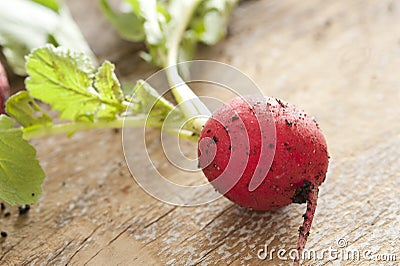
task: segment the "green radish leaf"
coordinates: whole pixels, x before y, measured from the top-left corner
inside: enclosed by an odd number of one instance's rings
[[[145,42],[149,52],[143,52],[140,54],[143,59],[148,62],[161,67],[166,67],[168,50],[166,43],[167,39],[168,24],[171,19],[168,7],[163,1],[149,0],[127,0],[131,5],[133,9],[141,16],[144,21],[143,25],[143,29],[145,33]]]
[[[164,16],[165,12],[160,12],[163,8],[163,7],[160,1],[158,4],[156,0],[138,0],[135,5],[139,6],[141,15],[145,21],[143,25],[147,43],[151,45],[159,45],[163,43],[164,36],[162,30],[162,25],[167,22]],[[131,3],[136,1],[130,0]]]
[[[120,1],[129,4],[130,10],[123,12],[115,13],[110,7],[107,0],[100,0],[103,12],[121,36],[123,38],[132,41],[145,41],[149,52],[142,52],[141,55],[143,59],[150,62],[155,65],[161,66],[165,65],[167,59],[166,54],[167,54],[165,30],[170,19],[170,15],[167,9],[167,5],[164,1],[148,0],[122,0]]]
[[[23,134],[21,128],[14,128],[14,121],[10,118],[4,115],[0,115],[0,198],[4,201],[11,205],[31,204],[36,202],[38,196],[42,190],[41,186],[43,182],[45,175],[36,158],[36,151],[27,141],[23,139]]]
[[[108,61],[105,61],[96,74],[95,78],[94,85],[98,92],[102,102],[96,116],[100,118],[113,119],[117,113],[123,112],[126,108],[122,103],[124,99],[123,93],[119,82],[114,72],[115,66]]]
[[[136,103],[134,106],[134,110],[138,113],[142,113],[146,114],[150,112],[152,116],[158,116],[165,117],[173,108],[174,110],[174,105],[167,100],[159,94],[156,90],[143,80],[139,80],[136,85],[133,91],[133,98]]]
[[[148,119],[153,121],[156,120],[163,121],[169,116],[169,122],[179,122],[179,125],[183,125],[185,116],[181,110],[177,108],[170,102],[159,94],[156,90],[143,80],[139,80],[136,85],[133,91],[133,101],[132,110],[137,114],[144,114],[148,115]],[[176,124],[170,125],[166,123],[165,127],[168,128],[176,126]],[[175,129],[181,127],[175,127]]]
[[[52,10],[58,13],[59,10],[61,6],[60,2],[57,0],[32,0],[30,1],[35,2]]]
[[[95,76],[95,70],[88,57],[81,53],[73,52],[62,47],[55,48],[52,44],[35,50],[27,57],[27,71],[29,75],[25,82],[27,89],[33,97],[51,105],[53,109],[60,111],[60,118],[75,121],[93,121],[106,118],[108,119],[115,118],[117,114],[125,109],[122,100],[119,83],[116,79],[114,72],[114,66],[108,62],[104,63],[99,69]]]
[[[199,41],[200,41],[208,45],[214,45],[219,41],[226,35],[228,23],[229,18],[232,11],[237,4],[238,0],[208,0],[202,2],[199,6],[192,20],[190,29],[194,31]]]
[[[55,45],[61,45],[75,50],[84,52],[89,55],[93,63],[97,64],[96,59],[71,16],[67,7],[57,0],[14,0],[10,1],[2,0],[0,3],[0,43],[1,49],[6,58],[8,63],[16,74],[21,75],[26,75],[25,65],[25,61],[24,57],[33,49],[43,46],[47,43],[51,43]]]
[[[114,72],[115,68],[113,64],[106,60],[98,70],[95,77],[95,86],[98,90],[102,100],[108,100],[115,103],[120,103],[123,99],[123,95],[120,84]]]
[[[35,125],[42,124],[48,125],[52,123],[52,120],[49,115],[42,110],[35,101],[30,95],[28,91],[20,91],[9,98],[6,104],[6,110],[7,114],[13,117],[18,123],[24,127],[27,127]]]
[[[100,0],[100,5],[103,12],[112,25],[123,39],[136,42],[143,41],[145,38],[143,25],[144,21],[142,18],[131,12],[127,13],[120,12],[120,13],[115,12],[111,7],[108,2],[108,0]]]

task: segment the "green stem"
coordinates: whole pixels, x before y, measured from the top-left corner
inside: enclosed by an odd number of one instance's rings
[[[54,125],[48,126],[39,126],[24,128],[23,131],[23,135],[24,139],[29,140],[43,137],[53,135],[62,134],[66,134],[68,135],[78,131],[97,129],[115,128],[132,127],[147,127],[158,128],[158,129],[162,127],[162,122],[158,120],[154,121],[150,119],[146,120],[146,116],[139,116],[133,117],[119,118],[113,121],[82,122],[73,122]],[[183,138],[194,141],[197,141],[197,137],[192,132],[187,130],[167,129],[168,133],[176,134]]]
[[[171,3],[171,9],[175,11],[176,15],[172,14],[174,19],[170,22],[169,27],[170,30],[167,42],[167,46],[168,50],[166,68],[167,66],[167,77],[172,88],[172,92],[177,102],[187,118],[194,118],[193,123],[192,124],[196,131],[200,132],[202,127],[207,119],[204,117],[210,117],[211,113],[201,100],[197,96],[183,80],[179,75],[177,66],[179,47],[194,11],[201,1],[199,0],[189,0],[184,2],[180,1],[179,5]]]

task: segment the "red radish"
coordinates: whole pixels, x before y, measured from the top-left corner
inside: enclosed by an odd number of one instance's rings
[[[5,106],[4,106],[6,101],[9,96],[9,88],[8,81],[5,69],[4,68],[0,62],[0,114],[4,114],[5,112]]]
[[[207,121],[201,133],[199,140],[199,164],[208,180],[212,183],[214,187],[232,201],[242,206],[258,210],[273,210],[294,203],[307,203],[307,212],[303,215],[304,221],[299,230],[298,250],[300,256],[304,248],[311,226],[317,202],[318,188],[325,179],[329,158],[325,139],[315,120],[296,107],[274,98],[250,97],[242,98],[238,97],[230,101],[214,112],[212,118]],[[294,263],[298,265],[298,258]]]

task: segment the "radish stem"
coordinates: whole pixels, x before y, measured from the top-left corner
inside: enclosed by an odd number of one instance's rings
[[[186,117],[190,119],[197,116],[193,121],[193,126],[196,132],[200,132],[203,124],[205,123],[206,119],[198,117],[199,115],[209,117],[211,116],[211,112],[183,80],[179,75],[177,65],[179,47],[186,29],[187,28],[194,11],[201,1],[197,0],[184,1],[185,5],[183,5],[181,1],[179,5],[176,5],[171,4],[171,13],[176,13],[175,19],[172,20],[169,25],[169,37],[166,45],[168,49],[167,61],[166,63],[168,80],[172,88],[172,92],[176,100]]]
[[[146,116],[136,116],[134,117],[130,117],[120,118],[114,121],[81,122],[75,122],[53,125],[45,126],[47,125],[24,128],[23,131],[23,135],[24,139],[29,140],[34,139],[52,135],[63,134],[71,134],[77,131],[97,129],[113,128],[134,127],[143,127],[145,126],[155,128],[162,128],[162,122],[158,120],[153,121],[150,119],[146,119]],[[197,141],[198,136],[193,136],[193,132],[185,129],[172,129],[167,128],[166,131],[169,133],[178,135],[179,137],[194,141]]]

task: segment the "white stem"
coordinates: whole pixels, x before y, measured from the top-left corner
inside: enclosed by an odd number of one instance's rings
[[[172,87],[172,93],[188,119],[198,116],[211,116],[211,112],[183,80],[179,75],[177,65],[179,46],[183,38],[183,36],[195,9],[201,1],[199,0],[188,0],[186,1],[179,1],[179,5],[172,2],[171,5],[171,11],[172,19],[169,25],[169,34],[167,43],[168,53],[166,66],[167,67],[167,75],[169,82]]]

